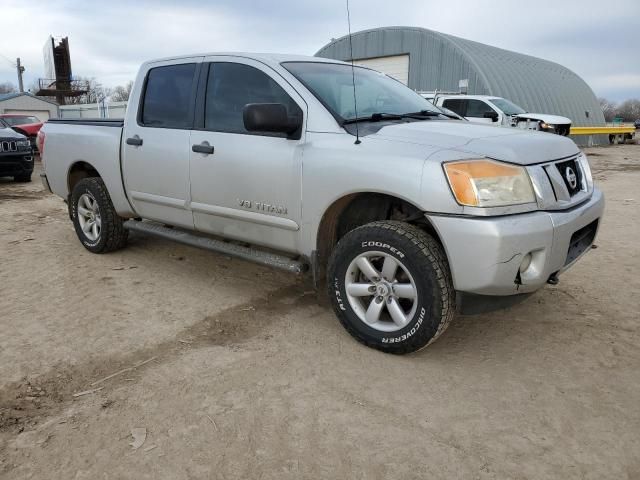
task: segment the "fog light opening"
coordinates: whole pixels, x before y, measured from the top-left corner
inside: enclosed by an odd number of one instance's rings
[[[523,258],[519,268],[519,273],[524,273],[528,269],[531,264],[532,259],[532,255],[531,253],[527,253]]]

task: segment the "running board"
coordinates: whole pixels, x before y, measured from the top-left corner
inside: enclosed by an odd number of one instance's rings
[[[307,264],[292,259],[285,256],[267,252],[248,247],[203,236],[175,228],[170,228],[154,222],[131,220],[124,222],[124,227],[129,230],[143,233],[163,238],[187,245],[204,249],[224,254],[298,274],[307,271]]]

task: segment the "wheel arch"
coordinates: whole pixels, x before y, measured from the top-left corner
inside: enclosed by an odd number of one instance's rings
[[[415,225],[426,231],[440,243],[442,243],[437,231],[425,216],[424,211],[409,200],[391,194],[369,191],[347,194],[333,201],[325,211],[322,216],[316,232],[316,247],[312,261],[312,269],[316,286],[325,281],[328,259],[336,244],[348,232],[358,227],[374,221],[383,220],[395,220],[404,221]]]
[[[67,174],[67,184],[68,194],[70,196],[73,189],[78,182],[85,178],[95,177],[102,178],[102,177],[98,170],[91,164],[83,160],[76,160],[70,164]]]

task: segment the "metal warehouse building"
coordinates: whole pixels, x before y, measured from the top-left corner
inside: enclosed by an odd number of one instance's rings
[[[387,27],[357,32],[352,35],[353,57],[355,63],[384,72],[418,91],[458,91],[460,80],[468,79],[468,94],[493,95],[507,98],[530,112],[554,114],[571,118],[574,126],[605,125],[605,120],[597,98],[585,81],[568,69],[556,63],[422,28],[408,27]],[[349,37],[345,36],[331,42],[317,52],[315,56],[347,61],[351,60]]]

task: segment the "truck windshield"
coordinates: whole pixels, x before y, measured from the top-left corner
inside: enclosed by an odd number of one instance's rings
[[[330,111],[337,120],[342,123],[356,118],[354,99],[353,81],[355,76],[357,107],[357,115],[358,119],[381,114],[391,119],[393,115],[401,115],[416,112],[433,112],[436,119],[442,113],[439,109],[422,97],[401,83],[381,73],[363,67],[354,67],[353,77],[351,65],[315,62],[284,62],[282,65],[310,90]]]
[[[501,110],[507,115],[516,115],[526,113],[526,111],[520,107],[506,99],[502,98],[491,98],[490,100],[497,108]]]

